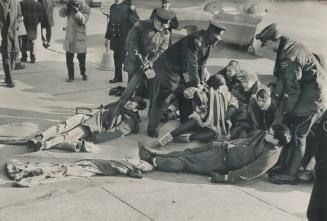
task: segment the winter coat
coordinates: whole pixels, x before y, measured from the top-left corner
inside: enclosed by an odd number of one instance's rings
[[[53,9],[55,5],[55,1],[53,0],[39,0],[39,2],[42,6],[42,12],[41,26],[44,28],[49,27],[53,27],[54,25]]]
[[[27,38],[30,40],[35,40],[37,37],[37,27],[40,21],[41,21],[42,13],[42,7],[40,3],[34,0],[24,0],[20,2],[21,6],[22,14],[24,18],[24,23],[27,34]]]
[[[174,93],[176,89],[180,82],[180,80],[185,72],[189,78],[189,86],[193,86],[196,87],[200,82],[204,80],[203,71],[205,67],[205,64],[209,56],[211,46],[205,44],[205,30],[200,30],[202,31],[195,32],[182,38],[169,47],[157,60],[154,64],[154,69],[160,82],[160,86],[161,86],[170,91]]]
[[[278,49],[274,70],[274,74],[277,78],[277,82],[276,86],[275,95],[280,98],[283,103],[284,113],[290,114],[296,116],[308,116],[322,109],[325,109],[327,102],[327,80],[326,73],[312,52],[300,43],[283,36]]]
[[[2,0],[0,0],[0,20],[1,38],[2,40],[1,45],[2,51],[7,52],[18,52],[19,50],[18,35],[17,30],[19,25],[18,18],[21,17],[21,9],[20,4],[16,1],[11,1],[11,6],[9,10],[8,7],[7,3]]]
[[[159,31],[154,28],[154,24],[152,20],[141,21],[136,23],[135,24],[128,34],[126,42],[126,46],[127,54],[125,61],[125,65],[124,69],[129,73],[138,72],[142,70],[141,67],[142,63],[140,60],[139,55],[141,56],[143,61],[149,61],[154,63],[159,56],[161,54],[168,48],[169,42],[169,38],[170,34],[167,30]]]
[[[67,23],[65,29],[66,33],[64,43],[64,49],[66,52],[75,53],[86,53],[87,51],[86,27],[86,22],[87,22],[90,15],[90,8],[83,1],[79,1],[79,11],[75,13],[73,12],[69,12],[66,6],[63,6],[59,11],[59,15],[62,17],[67,17]]]

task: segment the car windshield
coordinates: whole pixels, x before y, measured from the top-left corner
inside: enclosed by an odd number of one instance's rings
[[[271,0],[229,0],[231,1],[223,0],[215,0],[217,1],[212,1],[207,3],[204,8],[204,10],[216,15],[219,14],[236,14],[255,15],[259,15],[263,16],[267,11],[271,2]]]

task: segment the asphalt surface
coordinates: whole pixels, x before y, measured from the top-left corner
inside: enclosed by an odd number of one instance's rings
[[[147,174],[141,180],[123,177],[97,177],[76,179],[28,188],[15,188],[12,181],[8,180],[3,169],[0,173],[0,220],[154,220],[217,220],[230,221],[243,220],[256,221],[283,220],[287,221],[298,220],[306,220],[305,214],[311,191],[312,185],[308,184],[293,186],[280,186],[269,183],[266,177],[237,186],[227,185],[212,185],[205,176],[185,174],[154,172]],[[15,123],[29,122],[43,130],[73,115],[77,105],[90,107],[115,101],[116,97],[108,96],[109,87],[118,86],[107,83],[113,76],[113,72],[96,70],[104,49],[104,34],[106,27],[106,19],[97,8],[93,8],[87,26],[88,42],[87,67],[88,81],[83,81],[78,74],[78,65],[76,65],[76,80],[70,84],[65,82],[67,75],[64,52],[62,46],[64,35],[65,19],[58,17],[58,6],[55,10],[55,25],[50,50],[43,49],[40,40],[36,40],[36,64],[26,63],[26,69],[15,71],[12,76],[16,83],[16,88],[0,87],[0,125]],[[284,32],[300,40],[314,50],[326,55],[326,28],[325,22],[327,6],[312,2],[275,3],[260,26],[276,21]],[[33,152],[25,146],[12,146],[0,145],[0,163],[2,167],[8,159],[18,158],[25,161],[62,162],[88,158],[110,159],[137,158],[137,142],[151,143],[155,141],[145,135],[147,120],[145,111],[141,113],[142,121],[140,134],[114,140],[100,145],[101,152],[92,154],[86,153],[71,153],[56,151]],[[222,43],[213,51],[208,62],[208,69],[213,72],[224,66],[231,59],[238,59],[243,69],[250,69],[259,73],[262,80],[267,83],[272,80],[273,60],[250,55],[239,46]],[[142,18],[147,18],[156,2],[152,1],[135,1]],[[169,145],[164,151],[177,150],[198,145],[197,143],[188,145],[178,144]],[[176,7],[193,6],[199,1],[188,1],[184,0],[176,2]],[[161,135],[176,126],[178,122],[170,122],[161,127]],[[180,38],[183,33],[174,34],[174,39]],[[32,130],[17,133],[26,134],[35,132]],[[121,85],[125,85],[127,80],[126,74]],[[0,67],[1,80],[4,73]]]

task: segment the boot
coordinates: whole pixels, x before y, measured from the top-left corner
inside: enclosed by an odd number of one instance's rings
[[[171,142],[173,140],[173,136],[169,133],[166,134],[158,140],[158,143],[161,145],[159,146],[164,146]]]

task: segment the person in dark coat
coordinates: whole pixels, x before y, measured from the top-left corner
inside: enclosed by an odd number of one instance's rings
[[[180,115],[186,122],[188,114],[189,115],[194,111],[188,106],[191,106],[190,101],[183,99],[183,90],[189,86],[200,87],[204,80],[204,74],[205,64],[209,56],[211,47],[217,44],[226,28],[222,25],[215,21],[211,21],[207,29],[192,33],[184,37],[172,45],[158,58],[153,67],[156,73],[155,81],[158,88],[153,92],[151,106],[149,116],[149,121],[147,131],[148,136],[153,137],[159,137],[159,124],[162,113],[169,104],[164,103],[171,93],[175,94],[178,100],[180,112],[185,116]]]
[[[306,142],[306,138],[312,126],[319,118],[326,107],[326,103],[327,95],[326,91],[327,80],[326,73],[313,53],[302,44],[287,37],[280,35],[275,23],[268,26],[255,36],[261,42],[263,47],[265,45],[271,50],[277,53],[274,71],[274,75],[277,79],[275,92],[274,96],[279,99],[279,104],[282,108],[282,118],[290,127],[293,135],[291,144],[292,154],[289,164],[284,172],[273,176],[271,181],[281,184],[295,184],[297,181],[297,176],[305,150]]]
[[[0,24],[1,42],[0,51],[1,49],[3,67],[5,74],[5,84],[11,88],[15,86],[12,80],[11,75],[11,68],[13,64],[16,52],[17,54],[19,50],[18,34],[17,31],[19,24],[19,20],[21,17],[21,7],[17,1],[10,1],[0,0]]]
[[[133,26],[139,19],[139,17],[137,13],[134,5],[129,2],[125,0],[115,0],[115,2],[110,8],[110,12],[109,21],[106,32],[105,37],[105,41],[106,47],[110,39],[110,48],[114,53],[113,55],[115,67],[115,74],[114,78],[108,82],[113,83],[122,82],[123,80],[122,73],[123,63],[126,56],[126,40],[128,33]]]
[[[42,43],[44,48],[49,48],[50,46],[51,37],[52,33],[51,32],[51,28],[54,26],[53,9],[55,6],[55,1],[53,0],[38,0],[41,5],[42,5],[42,9],[41,28],[41,33]],[[44,36],[44,32],[45,30],[45,34]]]
[[[66,52],[66,63],[68,71],[68,78],[65,82],[70,82],[74,81],[74,54],[77,53],[77,58],[79,62],[80,71],[83,81],[88,79],[86,72],[86,55],[87,51],[86,28],[86,24],[89,18],[91,11],[89,6],[82,0],[69,0],[66,6],[63,6],[59,11],[59,15],[62,17],[67,17],[67,25],[65,29],[66,33],[64,43],[64,49]]]
[[[22,57],[21,61],[26,62],[28,56],[26,51],[30,51],[30,57],[31,63],[35,63],[36,58],[34,52],[34,41],[37,37],[37,27],[40,21],[41,21],[42,13],[42,7],[40,3],[34,0],[24,0],[20,2],[22,11],[22,14],[24,18],[24,23],[27,34],[28,35],[22,36]]]
[[[176,16],[175,15],[171,21],[170,20],[170,25],[168,29],[170,33],[169,45],[173,44],[172,43],[172,31],[173,29],[177,29],[179,25],[179,24],[178,20]],[[161,0],[162,5],[161,7],[167,10],[170,10],[171,0]],[[153,19],[155,17],[156,13],[156,10],[159,8],[155,8],[152,12],[150,16],[150,19]]]
[[[262,175],[266,172],[276,163],[283,148],[290,140],[290,133],[289,128],[282,124],[276,124],[266,131],[262,131],[250,138],[233,140],[226,142],[215,142],[195,148],[172,152],[167,154],[160,154],[151,152],[143,145],[139,143],[139,155],[141,159],[153,165],[158,170],[170,172],[186,172],[207,175],[211,174],[211,181],[219,183],[228,183],[235,184],[240,182],[254,179]]]
[[[317,133],[318,149],[316,153],[316,163],[315,168],[316,176],[307,212],[307,216],[309,221],[318,221],[327,220],[327,115],[326,112],[319,123]]]

